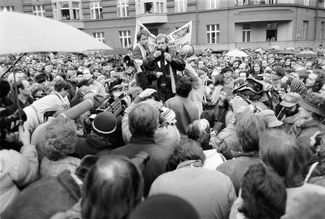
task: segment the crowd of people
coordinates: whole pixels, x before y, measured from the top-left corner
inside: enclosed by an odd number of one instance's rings
[[[88,55],[63,53],[27,54],[13,66],[16,56],[7,56],[0,60],[0,129],[1,133],[0,158],[0,217],[4,219],[14,218],[53,219],[144,219],[148,218],[229,219],[299,219],[324,218],[325,194],[325,60],[323,47],[316,48],[314,57],[302,57],[295,55],[295,51],[277,51],[267,49],[245,50],[247,56],[242,57],[228,56],[222,51],[216,53],[208,49],[200,54],[188,54],[188,50],[173,51],[168,46],[168,37],[162,33],[157,36],[155,51],[150,51],[148,47],[148,33],[140,31],[137,36],[137,44],[130,54],[122,56],[105,55],[97,53]]]

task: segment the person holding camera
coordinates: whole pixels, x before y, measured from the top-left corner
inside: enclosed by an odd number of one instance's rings
[[[41,124],[45,122],[46,115],[45,117],[46,112],[61,112],[66,110],[70,107],[70,103],[67,97],[70,89],[71,89],[71,85],[66,81],[60,80],[55,83],[54,87],[55,91],[49,95],[43,97],[38,100],[33,102],[30,106],[28,106],[23,109],[26,114],[27,118],[26,122],[24,124],[24,128],[20,134],[25,135],[27,139],[31,140],[31,136],[34,130]]]
[[[163,34],[159,34],[156,39],[157,49],[153,53],[149,54],[147,59],[143,63],[144,67],[152,70],[151,76],[153,74],[157,79],[157,90],[160,98],[164,102],[175,95],[176,91],[176,82],[177,78],[176,74],[176,70],[181,71],[185,70],[185,61],[172,57],[172,56],[168,47],[168,39],[167,35]]]
[[[19,139],[22,144],[23,145],[19,151],[14,150],[10,149],[0,149],[0,182],[1,186],[0,197],[0,214],[12,203],[14,203],[14,201],[19,194],[21,190],[30,184],[37,180],[38,175],[38,171],[39,165],[37,157],[37,151],[35,146],[30,144],[28,140],[25,136],[20,135]],[[19,126],[19,129],[22,129],[22,126]]]

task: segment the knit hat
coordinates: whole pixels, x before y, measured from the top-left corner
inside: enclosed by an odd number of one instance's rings
[[[304,108],[321,116],[325,117],[325,98],[321,96],[322,95],[314,92],[312,92],[307,96],[303,98],[299,101],[299,105]]]
[[[302,81],[294,78],[291,83],[290,86],[291,92],[294,92],[300,94],[302,96],[303,96],[307,95],[307,89]]]
[[[279,76],[279,77],[283,77],[285,74],[285,70],[280,66],[275,66],[274,68],[275,74]]]
[[[258,115],[262,117],[263,117],[264,120],[267,124],[269,128],[273,128],[278,127],[284,124],[282,123],[284,122],[279,121],[276,117],[274,111],[270,110],[264,110],[256,114]]]
[[[291,107],[295,106],[299,102],[301,98],[299,94],[297,93],[289,92],[291,93],[287,93],[284,98],[282,102],[280,102],[280,105],[286,107]]]
[[[174,111],[166,107],[162,107],[160,116],[162,120],[162,124],[163,123],[175,124],[177,122],[176,120],[176,116]]]
[[[199,219],[199,215],[191,204],[184,200],[180,198],[170,195],[164,194],[155,195],[150,197],[140,204],[130,215],[129,219],[153,219],[151,218],[160,219]]]
[[[98,114],[95,118],[92,124],[92,127],[95,132],[100,134],[104,134],[104,135],[113,133],[116,129],[117,124],[117,120],[114,115],[110,112],[105,111]]]

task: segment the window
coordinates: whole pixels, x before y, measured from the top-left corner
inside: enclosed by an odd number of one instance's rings
[[[13,12],[14,10],[14,6],[0,6],[0,11],[4,11]]]
[[[130,48],[131,46],[131,35],[129,30],[125,31],[119,31],[119,35],[121,46],[121,47],[126,48]]]
[[[61,19],[64,20],[70,20],[69,2],[62,2],[60,3]]]
[[[91,19],[101,19],[103,18],[102,13],[102,8],[100,4],[100,2],[90,2],[90,15]]]
[[[215,9],[219,7],[219,0],[206,0],[206,8],[209,9]]]
[[[278,0],[266,0],[266,4],[277,4],[278,2]]]
[[[175,0],[175,12],[186,12],[187,8],[187,0]]]
[[[322,39],[323,41],[324,37],[325,25],[325,22],[321,22],[320,35],[320,39]]]
[[[310,1],[308,0],[304,0],[304,5],[310,6],[308,5],[310,5]]]
[[[302,34],[303,40],[307,40],[308,38],[308,33],[309,25],[309,21],[303,21],[303,29],[302,27],[303,31],[302,29],[303,33]]]
[[[164,1],[162,0],[156,0],[155,4],[156,2],[156,9],[155,13],[163,13],[164,11]]]
[[[93,37],[100,41],[100,42],[105,43],[105,41],[104,32],[95,32],[94,34],[93,32]]]
[[[43,5],[33,5],[33,15],[44,17],[44,14],[45,12],[43,8]]]
[[[117,3],[117,12],[119,17],[127,17],[128,15],[128,0],[118,0]]]
[[[250,24],[243,24],[243,29],[242,42],[250,42],[250,38],[251,32]]]
[[[269,41],[277,41],[277,23],[268,23],[266,29],[266,40]]]
[[[80,20],[82,15],[81,8],[81,0],[80,1],[76,0],[72,1],[62,1],[56,0],[58,2],[54,2],[55,0],[52,0],[53,4],[52,5],[53,11],[53,15],[54,19],[59,20]]]
[[[80,3],[78,2],[72,2],[72,19],[75,20],[80,20]]]
[[[220,35],[219,24],[214,24],[210,25],[207,25],[207,44],[214,44],[219,43],[220,39]]]
[[[144,4],[145,8],[145,13],[151,13],[149,14],[153,13],[153,5],[152,4],[154,3],[150,2],[147,2]]]

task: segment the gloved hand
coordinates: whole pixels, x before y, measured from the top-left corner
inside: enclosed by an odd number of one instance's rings
[[[151,88],[148,88],[146,89],[142,92],[139,94],[139,97],[143,99],[150,97],[153,93],[158,92],[156,90]]]

